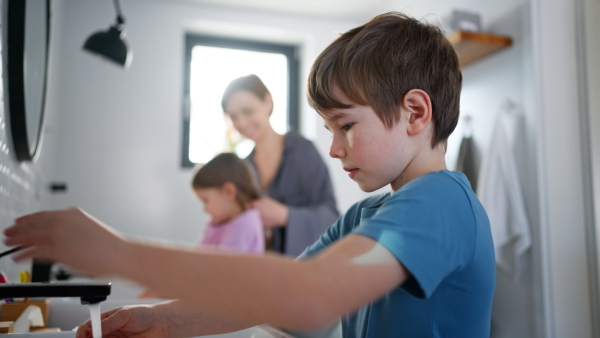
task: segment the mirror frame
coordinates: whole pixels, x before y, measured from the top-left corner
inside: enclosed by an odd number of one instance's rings
[[[50,37],[50,0],[43,0],[46,7],[46,23],[46,43],[45,48],[46,52],[42,88],[40,110],[40,118],[36,130],[27,130],[27,120],[25,84],[25,40],[26,10],[27,0],[4,0],[3,35],[4,44],[3,50],[5,77],[4,89],[5,93],[4,98],[8,112],[7,116],[9,119],[14,151],[18,161],[33,161],[39,152],[43,131],[43,127],[47,89],[48,68]],[[31,145],[28,137],[29,133],[36,133]]]

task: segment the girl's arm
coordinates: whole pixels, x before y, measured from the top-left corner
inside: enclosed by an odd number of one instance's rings
[[[409,273],[389,251],[372,239],[359,235],[350,235],[338,241],[312,259],[305,261],[295,261],[289,258],[274,255],[254,256],[195,252],[128,240],[110,228],[103,225],[78,209],[69,210],[37,213],[18,219],[16,225],[5,230],[7,245],[26,245],[30,248],[15,255],[16,260],[31,257],[46,258],[95,275],[119,275],[144,285],[166,297],[182,299],[199,313],[212,315],[254,325],[264,323],[292,329],[313,329],[328,323],[342,314],[355,310],[367,302],[377,299],[407,279]]]

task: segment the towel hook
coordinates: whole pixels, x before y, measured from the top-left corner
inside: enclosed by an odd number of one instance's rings
[[[501,107],[504,111],[511,114],[514,113],[517,107],[517,105],[514,101],[509,98],[508,98],[502,103]]]
[[[472,121],[472,117],[469,115],[467,115],[463,117],[463,121],[465,126],[464,135],[464,137],[471,137],[473,133]]]

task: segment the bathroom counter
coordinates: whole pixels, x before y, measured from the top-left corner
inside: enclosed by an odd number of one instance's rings
[[[85,321],[89,319],[90,315],[88,306],[80,303],[79,299],[69,298],[55,298],[50,300],[50,311],[48,323],[49,327],[59,327],[63,332],[20,334],[18,338],[74,338],[76,333],[72,330]],[[271,327],[264,325],[226,334],[203,336],[201,337],[222,338],[292,338],[294,337]],[[110,298],[100,304],[102,312],[122,306],[129,305],[156,304],[165,300],[113,299]]]
[[[293,338],[293,337],[277,330],[269,327],[258,326],[244,330],[226,334],[218,335],[201,336],[204,338]],[[12,334],[14,333],[7,334],[14,338],[75,338],[75,331],[62,331],[60,332],[43,332],[19,334]]]
[[[15,338],[74,338],[76,327],[90,318],[90,311],[88,305],[82,305],[80,298],[48,298],[49,306],[47,323],[46,327],[59,328],[61,332],[41,332],[17,334],[9,334]],[[95,282],[110,282],[112,286],[110,294],[106,300],[99,303],[101,312],[127,305],[133,305],[154,304],[165,301],[164,299],[149,299],[141,300],[136,298],[144,288],[132,282],[120,279],[102,280],[96,280],[84,278],[74,278],[68,282],[78,283]],[[293,338],[292,336],[268,326],[264,325],[226,334],[205,336],[202,337],[219,338]]]

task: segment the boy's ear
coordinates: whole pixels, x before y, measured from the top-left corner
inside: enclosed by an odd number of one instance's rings
[[[224,183],[221,189],[225,193],[226,197],[232,200],[235,200],[237,192],[237,189],[235,185],[231,182],[227,182],[225,183]]]
[[[406,110],[409,114],[407,131],[410,136],[417,135],[427,128],[431,122],[432,116],[432,106],[430,97],[425,91],[418,89],[411,89],[404,97],[402,103],[402,108]]]

